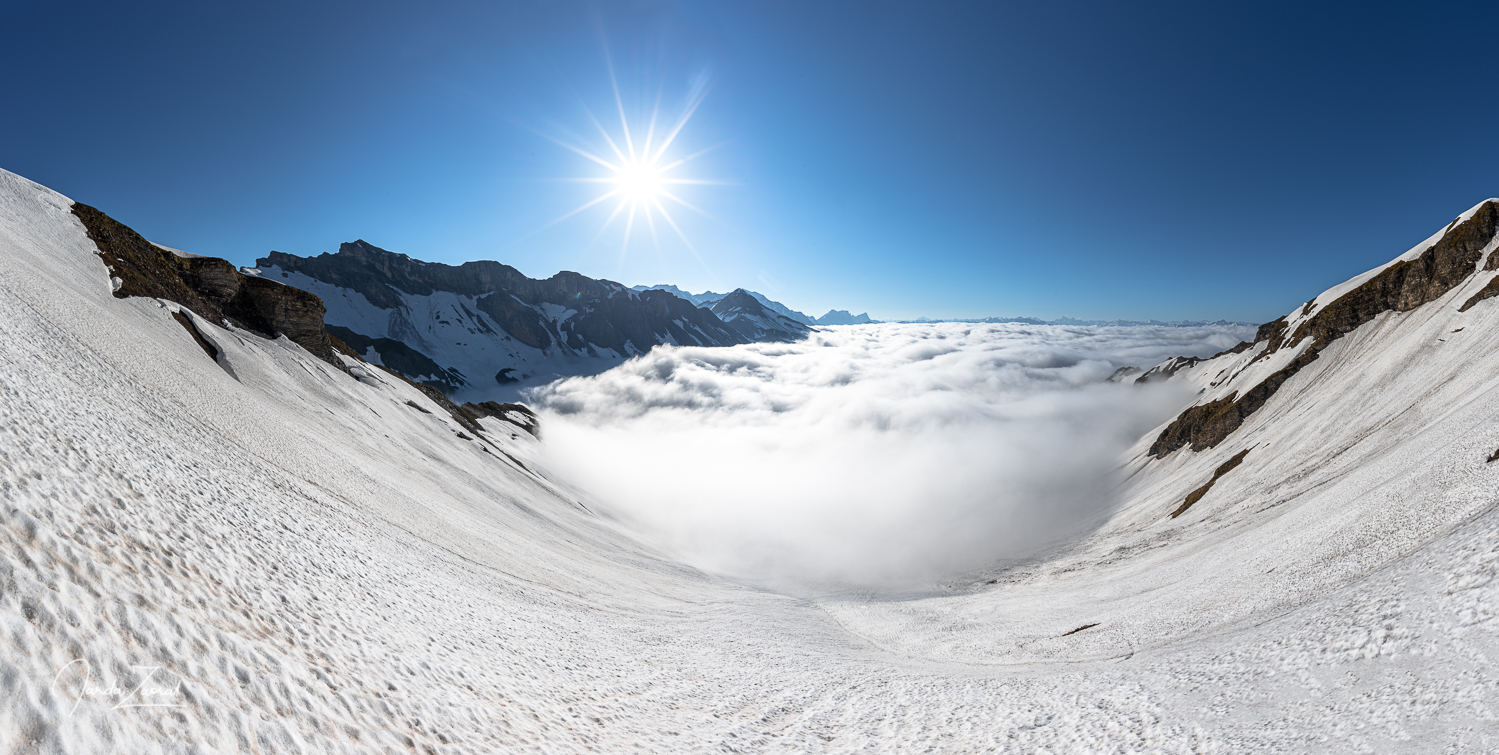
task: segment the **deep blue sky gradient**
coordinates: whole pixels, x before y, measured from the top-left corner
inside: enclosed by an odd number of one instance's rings
[[[1496,5],[1393,4],[720,2],[83,3],[0,1],[0,165],[106,211],[158,242],[247,264],[272,249],[309,256],[357,238],[426,260],[498,259],[540,278],[565,268],[630,284],[668,282],[693,290],[748,287],[815,315],[835,306],[886,318],[987,316],[1274,319],[1327,287],[1399,254],[1478,201],[1499,193],[1499,97],[1494,96]],[[558,180],[601,173],[543,135],[605,150],[587,118],[590,110],[614,127],[608,63],[613,62],[629,110],[641,117],[657,99],[673,114],[699,82],[711,89],[672,152],[682,155],[717,144],[683,173],[730,183],[682,192],[711,216],[676,210],[693,252],[662,227],[659,246],[642,226],[627,247],[604,205],[547,228],[547,224],[598,193],[598,186]]]

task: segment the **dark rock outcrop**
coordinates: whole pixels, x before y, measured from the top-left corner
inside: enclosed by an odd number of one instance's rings
[[[539,421],[534,412],[527,406],[516,403],[501,403],[490,401],[479,403],[464,403],[461,408],[476,420],[482,417],[492,417],[511,424],[535,437],[539,437]]]
[[[423,354],[396,340],[387,338],[370,338],[344,327],[330,324],[326,326],[327,332],[348,346],[356,356],[362,359],[373,348],[383,366],[398,372],[410,379],[430,385],[445,392],[452,391],[463,383],[464,376],[458,372],[441,366]]]
[[[1480,302],[1493,297],[1499,294],[1499,274],[1490,279],[1488,283],[1465,302],[1459,309],[1460,312],[1467,311]],[[1495,260],[1499,260],[1499,255],[1495,255],[1490,258],[1490,263]]]
[[[172,314],[173,318],[181,325],[212,360],[217,361],[218,349],[202,335],[190,317],[179,311]]]
[[[489,401],[478,404],[470,403],[459,405],[450,400],[440,389],[428,384],[414,381],[400,372],[381,365],[373,365],[417,389],[441,408],[459,425],[481,439],[487,438],[479,421],[482,417],[494,417],[511,424],[535,437],[539,437],[539,419],[529,407],[514,403],[498,403]],[[409,400],[408,405],[424,413],[431,414],[428,410]],[[523,469],[528,469],[517,460],[502,451],[500,452]]]
[[[1212,355],[1209,360],[1222,356],[1230,354],[1236,354],[1241,353],[1253,347],[1255,342],[1249,341],[1242,341],[1235,345],[1235,346]]]
[[[1184,513],[1204,496],[1220,478],[1240,465],[1249,452],[1249,449],[1245,449],[1218,467],[1211,478],[1207,483],[1188,494],[1182,504],[1170,514],[1170,518],[1176,518]]]
[[[335,353],[324,330],[324,305],[317,296],[283,284],[242,274],[227,260],[208,257],[182,257],[152,244],[136,232],[93,207],[75,203],[71,209],[83,224],[113,276],[121,281],[113,294],[118,298],[141,296],[170,300],[215,323],[227,321],[234,326],[271,339],[282,333],[314,355],[341,369],[346,369]]]
[[[1099,626],[1099,623],[1089,623],[1078,627],[1063,634],[1059,637],[1067,637],[1092,628]]]
[[[1174,357],[1146,371],[1134,380],[1135,384],[1143,384],[1167,380],[1181,370],[1195,365],[1204,360],[1196,357]]]
[[[1211,448],[1225,439],[1297,372],[1318,358],[1319,353],[1337,339],[1387,311],[1407,312],[1440,298],[1474,274],[1483,249],[1499,229],[1499,202],[1485,202],[1468,220],[1450,226],[1441,239],[1412,260],[1397,261],[1351,291],[1323,307],[1286,338],[1288,324],[1285,317],[1259,327],[1255,342],[1268,342],[1262,358],[1310,338],[1311,343],[1301,355],[1248,391],[1187,409],[1162,431],[1148,453],[1157,459],[1189,444],[1195,452]],[[1462,309],[1477,303],[1473,297]],[[1496,264],[1493,256],[1485,267]]]

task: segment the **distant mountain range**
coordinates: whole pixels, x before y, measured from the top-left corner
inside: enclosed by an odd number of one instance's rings
[[[759,342],[772,341],[790,342],[802,339],[810,332],[812,327],[765,305],[762,299],[742,289],[736,289],[713,303],[709,310],[727,325],[749,341]]]
[[[943,319],[922,318],[907,320],[900,320],[895,322],[919,324],[946,322],[979,323],[989,323],[993,324],[1012,323],[1040,325],[1137,327],[1142,326],[1171,327],[1238,326],[1256,326],[1256,323],[1221,320],[1209,321],[1183,320],[1179,321],[1165,321],[1153,320],[1139,321],[1118,319],[1112,320],[1083,320],[1066,317],[1053,320],[1045,320],[1028,317],[996,317],[961,319],[957,318]]]
[[[958,318],[919,318],[890,321],[901,323],[933,323],[952,322],[997,324],[1010,323],[1073,326],[1115,326],[1122,327],[1145,326],[1172,327],[1233,326],[1254,326],[1259,324],[1224,320],[1208,321],[1185,320],[1175,321],[1146,320],[1142,321],[1118,319],[1110,320],[1085,320],[1068,317],[1048,320],[1031,317],[1017,316],[1012,317]],[[873,319],[866,313],[855,315],[845,310],[831,310],[820,317],[815,318],[790,308],[757,292],[739,289],[766,309],[790,320],[809,326],[857,325],[883,322]],[[650,286],[638,285],[631,289],[636,292],[657,291],[669,293],[702,308],[719,312],[715,305],[730,295],[709,291],[695,294],[670,284],[658,284]]]
[[[376,364],[387,366],[461,401],[514,400],[523,388],[570,375],[596,374],[658,345],[723,346],[754,342],[788,342],[804,338],[812,328],[782,306],[741,290],[718,296],[706,307],[666,289],[631,290],[621,284],[565,271],[544,280],[531,279],[510,266],[494,261],[470,261],[457,266],[420,261],[359,240],[342,244],[337,253],[304,257],[273,251],[246,272],[317,295],[326,306],[327,332]]]
[[[833,309],[817,319],[749,290],[692,293],[668,284],[632,287],[565,271],[544,280],[531,279],[512,267],[493,261],[470,261],[457,266],[422,261],[358,240],[340,245],[337,253],[306,257],[272,251],[245,274],[282,283],[320,297],[326,308],[326,332],[370,362],[394,369],[461,402],[513,401],[526,389],[564,376],[596,374],[659,345],[720,346],[759,342],[795,342],[818,326],[872,324],[869,315]],[[1198,325],[1202,323],[1058,320],[1048,322],[1030,318],[987,318],[967,322],[1079,325]]]
[[[777,314],[808,326],[864,324],[875,322],[868,314],[852,315],[846,310],[831,310],[821,317],[815,318],[790,308],[757,292],[738,289],[757,301],[765,308]],[[670,284],[658,284],[651,286],[636,285],[632,290],[639,292],[650,291],[664,291],[691,302],[699,307],[708,308],[731,294],[721,294],[709,291],[699,294],[690,293]]]

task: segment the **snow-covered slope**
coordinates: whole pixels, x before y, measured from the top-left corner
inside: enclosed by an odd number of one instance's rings
[[[900,598],[843,595],[793,599],[727,583],[678,565],[637,541],[541,467],[534,438],[489,418],[476,439],[416,388],[350,359],[348,374],[283,337],[272,340],[184,314],[220,352],[211,359],[162,301],[112,296],[110,276],[66,197],[0,171],[0,682],[0,747],[9,752],[975,752],[1487,752],[1499,747],[1499,514],[1499,472],[1485,462],[1499,442],[1499,301],[1457,310],[1495,275],[1482,268],[1436,299],[1404,311],[1385,311],[1330,342],[1215,447],[1150,455],[1158,433],[1142,438],[1128,460],[1120,507],[1085,540],[1051,555]],[[1271,354],[1267,342],[1177,370],[1210,398],[1257,385],[1308,346],[1291,342]],[[1178,517],[1184,499],[1245,448],[1249,453]],[[1288,334],[1341,298],[1335,295],[1286,320]]]

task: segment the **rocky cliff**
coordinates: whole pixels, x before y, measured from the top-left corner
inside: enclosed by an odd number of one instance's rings
[[[197,256],[185,257],[155,245],[99,210],[83,204],[72,205],[73,214],[82,222],[115,281],[115,297],[143,296],[172,300],[214,323],[224,322],[269,338],[282,334],[322,359],[344,370],[344,364],[336,358],[324,326],[325,307],[318,297],[292,287],[258,277],[245,275],[224,259]],[[202,337],[189,328],[199,342]]]
[[[1186,446],[1197,452],[1214,447],[1232,435],[1248,418],[1268,402],[1284,384],[1317,359],[1335,341],[1388,312],[1408,312],[1438,301],[1451,291],[1499,267],[1499,255],[1489,255],[1488,261],[1480,266],[1486,248],[1492,247],[1499,225],[1499,200],[1488,200],[1458,218],[1432,239],[1396,260],[1306,303],[1298,312],[1261,326],[1253,343],[1243,344],[1219,356],[1232,356],[1235,362],[1222,370],[1230,376],[1212,382],[1208,388],[1218,388],[1248,373],[1256,378],[1224,395],[1213,397],[1189,408],[1163,429],[1151,447],[1150,455],[1158,459]],[[1461,313],[1499,292],[1499,276],[1493,276],[1456,310]],[[1275,363],[1275,369],[1262,376],[1250,367]],[[1185,365],[1173,365],[1167,376]]]

